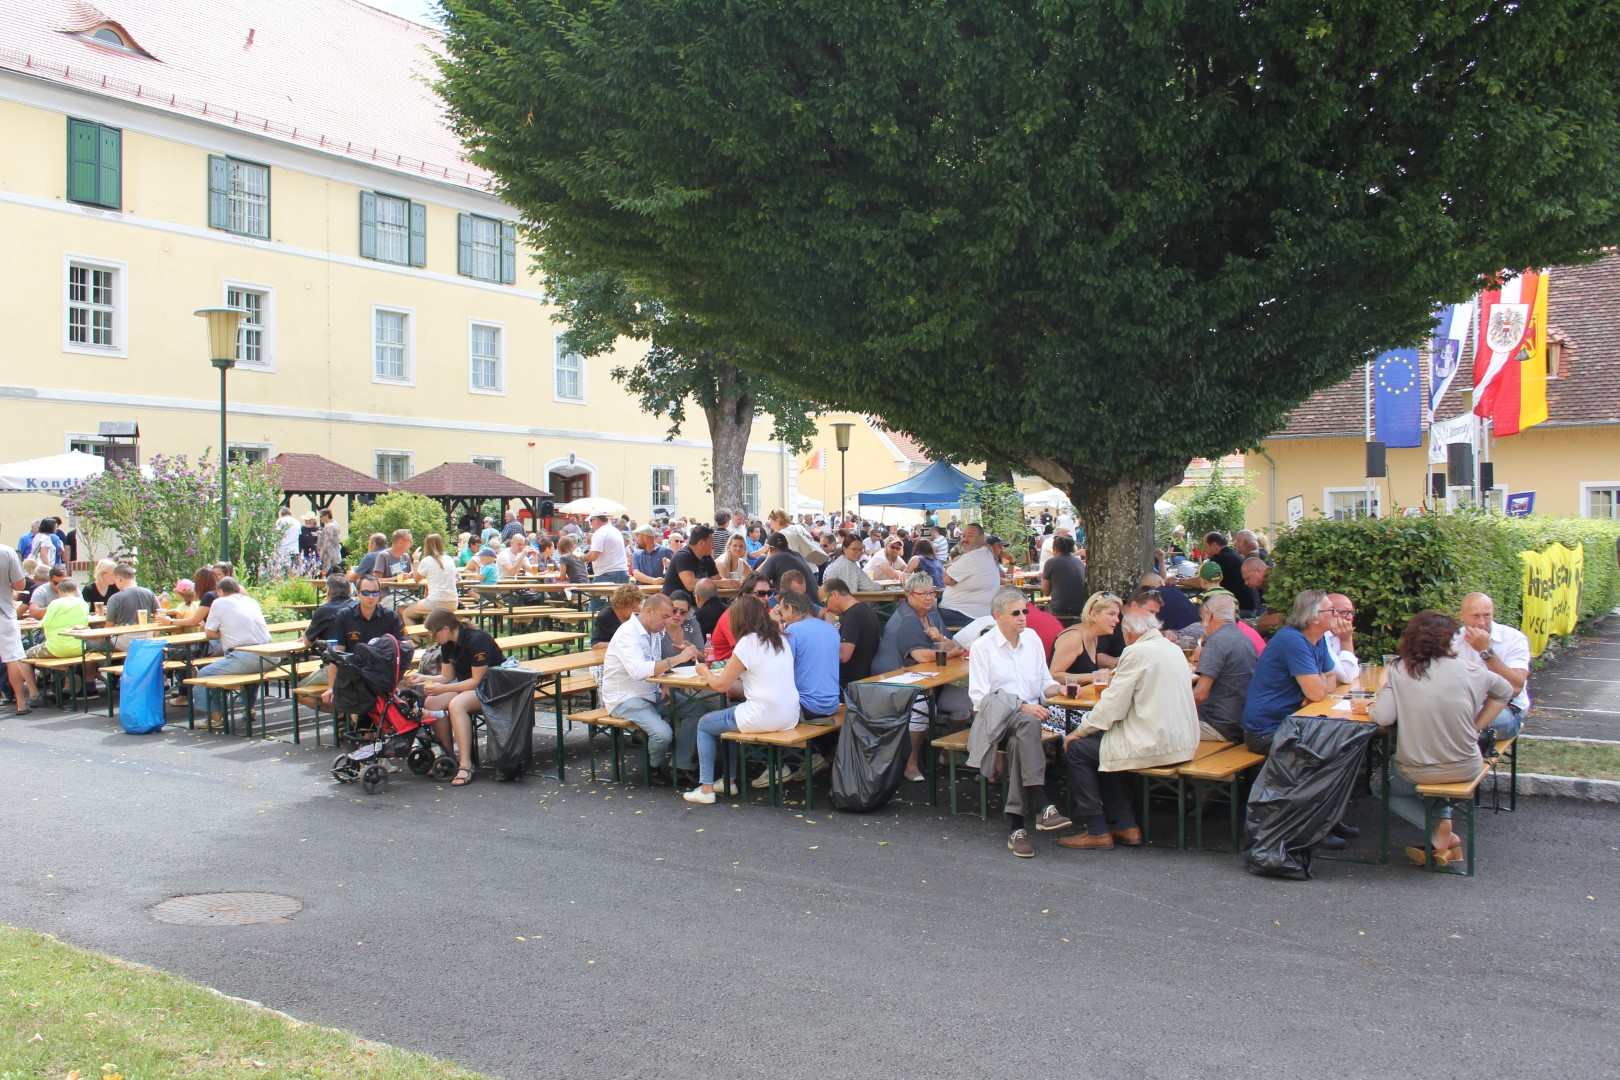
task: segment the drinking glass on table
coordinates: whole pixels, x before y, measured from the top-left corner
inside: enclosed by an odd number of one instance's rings
[[[1369,663],[1361,665],[1360,676],[1360,684],[1363,691],[1369,695],[1374,693],[1378,690],[1383,668]]]
[[[1099,668],[1094,672],[1093,685],[1100,689],[1110,685],[1112,674],[1112,668]]]

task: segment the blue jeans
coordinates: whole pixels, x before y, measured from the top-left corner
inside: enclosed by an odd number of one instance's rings
[[[1502,711],[1488,726],[1497,741],[1501,741],[1517,737],[1522,728],[1523,721],[1521,712],[1514,706],[1508,705]]]
[[[647,735],[651,764],[655,768],[668,764],[674,733],[669,723],[664,718],[657,702],[643,697],[635,697],[622,702],[612,708],[609,712],[614,716],[630,720]]]
[[[717,754],[723,732],[739,730],[735,718],[736,706],[707,713],[698,722],[699,781],[703,784],[713,784],[715,780]],[[732,746],[728,754],[734,771],[738,769],[739,757],[737,748]]]
[[[1392,812],[1420,829],[1425,827],[1424,799],[1417,795],[1417,785],[1392,769],[1389,776],[1390,808]],[[1453,813],[1451,802],[1442,800],[1434,813],[1435,820],[1452,819]]]
[[[274,661],[253,654],[234,651],[196,671],[198,677],[204,677],[257,673],[273,665]],[[224,712],[225,706],[224,692],[198,686],[193,688],[193,702],[196,709],[206,713]],[[239,699],[244,710],[251,710],[256,699],[258,688],[255,684],[239,690]]]
[[[628,583],[629,579],[629,575],[625,570],[594,574],[593,582],[601,584],[611,583],[616,584]]]

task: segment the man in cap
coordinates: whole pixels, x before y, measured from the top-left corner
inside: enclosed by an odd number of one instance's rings
[[[643,525],[633,532],[636,549],[631,555],[630,576],[636,583],[662,585],[664,581],[673,552],[659,542],[659,531],[651,525]]]

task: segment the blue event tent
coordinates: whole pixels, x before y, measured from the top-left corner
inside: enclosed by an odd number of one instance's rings
[[[924,510],[929,509],[960,507],[963,494],[968,488],[979,486],[982,482],[947,463],[939,462],[918,474],[898,483],[858,494],[858,506],[881,506]]]

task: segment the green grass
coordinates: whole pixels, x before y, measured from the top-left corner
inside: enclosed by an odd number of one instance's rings
[[[1612,780],[1620,780],[1620,745],[1547,738],[1525,738],[1518,741],[1519,769],[1523,772]]]
[[[479,1077],[451,1064],[365,1040],[351,1033],[305,1024],[240,1001],[228,999],[178,977],[64,944],[51,936],[0,925],[0,1080],[145,1080],[170,1077],[257,1078],[373,1077],[405,1080]]]

